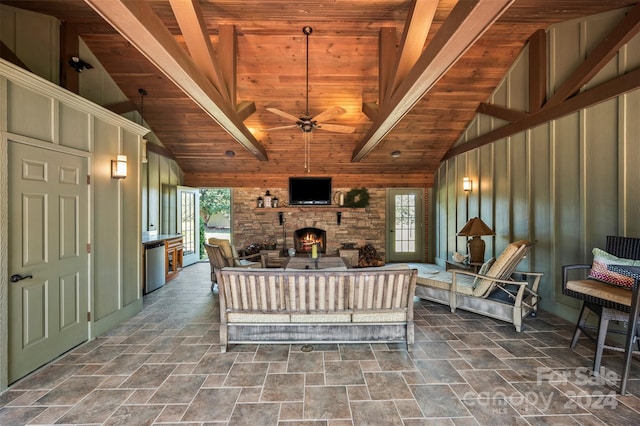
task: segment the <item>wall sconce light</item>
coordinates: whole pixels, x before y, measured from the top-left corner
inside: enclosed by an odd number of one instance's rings
[[[466,192],[470,192],[472,189],[472,181],[467,177],[463,177],[463,190]]]
[[[112,168],[111,171],[112,178],[117,179],[127,178],[127,157],[124,155],[117,155],[117,159],[111,161]]]

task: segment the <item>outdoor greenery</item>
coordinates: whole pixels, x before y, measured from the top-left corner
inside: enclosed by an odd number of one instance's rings
[[[222,213],[228,218],[229,216],[231,200],[231,190],[228,188],[216,188],[212,189],[200,189],[200,213],[205,225],[209,223],[209,219],[214,215],[218,213]]]
[[[227,188],[211,188],[207,189],[200,189],[200,241],[202,242],[200,245],[200,258],[202,259],[206,257],[203,243],[207,241],[207,225],[213,215],[220,214],[227,218],[230,218],[231,204],[231,189]]]
[[[205,226],[204,221],[201,217],[199,223],[199,241],[200,239],[199,258],[203,260],[206,256],[204,246],[204,244],[202,243],[206,242]]]

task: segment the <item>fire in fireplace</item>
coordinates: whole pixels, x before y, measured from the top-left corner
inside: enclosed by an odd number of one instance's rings
[[[326,252],[326,231],[316,228],[308,227],[294,231],[294,244],[297,252],[306,253],[311,252],[313,244],[318,244],[318,250],[321,254]]]

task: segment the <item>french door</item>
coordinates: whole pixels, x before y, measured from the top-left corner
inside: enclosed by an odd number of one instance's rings
[[[424,254],[424,191],[420,189],[389,189],[387,195],[387,204],[388,208],[387,221],[388,236],[387,241],[387,261],[392,262],[407,262],[411,261],[418,262],[423,260]]]
[[[199,212],[199,189],[180,186],[178,188],[178,232],[183,236],[183,267],[200,261],[200,246],[199,221],[200,217]]]

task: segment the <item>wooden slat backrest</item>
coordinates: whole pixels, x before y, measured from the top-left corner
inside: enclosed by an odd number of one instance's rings
[[[398,309],[403,306],[407,306],[407,299],[409,296],[409,290],[411,274],[408,270],[406,274],[390,273],[361,274],[354,278],[350,293],[350,308],[356,310],[387,309]]]
[[[251,269],[235,270],[226,268],[221,270],[219,283],[220,297],[224,299],[225,310],[235,311],[284,312],[327,312],[384,309],[406,309],[415,290],[416,270],[382,270],[373,272],[341,271],[321,272],[323,271],[272,271],[261,269]]]

